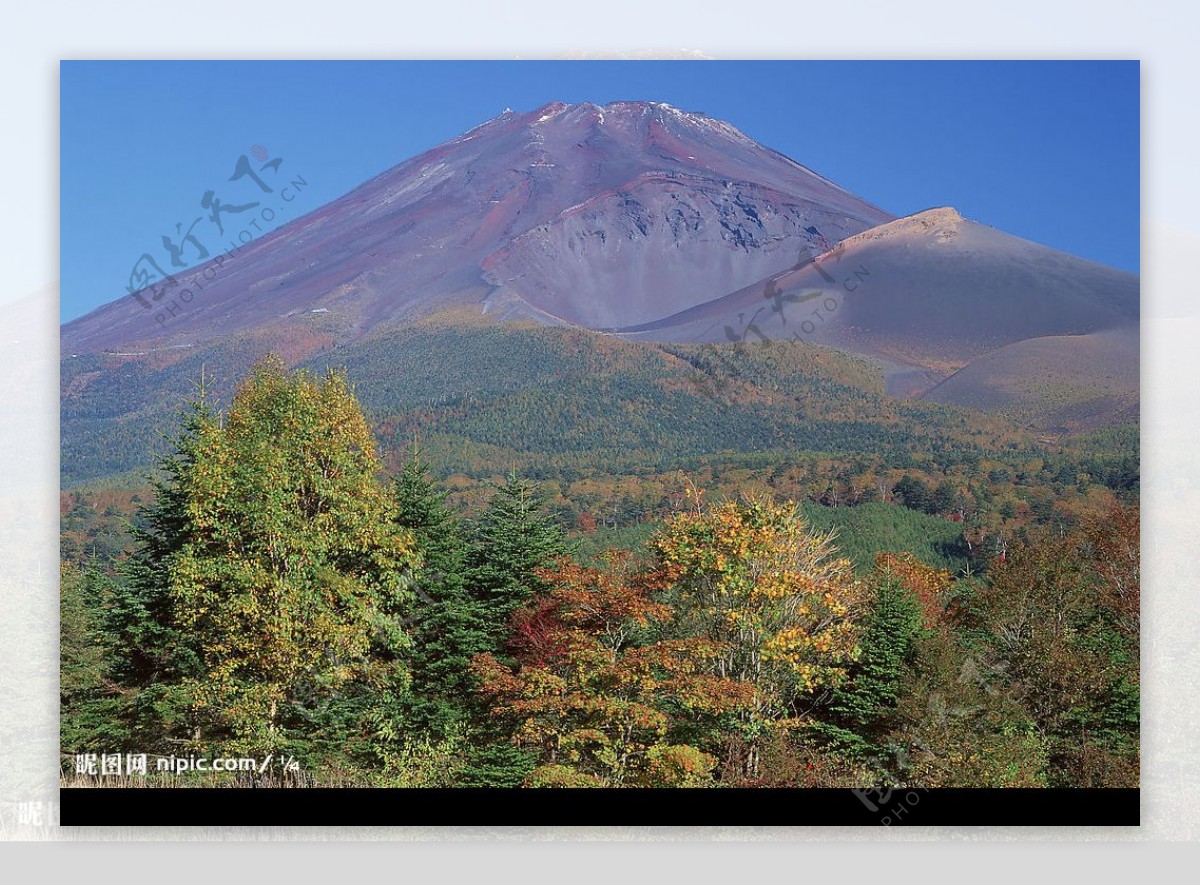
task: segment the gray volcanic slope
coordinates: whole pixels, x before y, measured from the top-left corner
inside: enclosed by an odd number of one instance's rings
[[[719,120],[652,102],[617,102],[606,105],[553,103],[528,113],[505,112],[456,138],[384,172],[349,193],[249,244],[217,270],[214,279],[165,325],[132,297],[122,297],[62,327],[64,353],[193,345],[246,333],[285,334],[297,330],[307,314],[324,308],[339,339],[355,339],[382,323],[411,320],[464,304],[491,315],[598,327],[640,324],[710,301],[791,266],[803,250],[819,251],[892,217]]]
[[[842,241],[833,250],[736,292],[655,322],[612,330],[630,338],[662,341],[811,340],[876,358],[884,365],[893,394],[918,395],[983,355],[1025,340],[1084,335],[1106,330],[1135,329],[1139,321],[1139,277],[1071,256],[968,220],[952,209],[942,208],[895,220]],[[1108,359],[1116,376],[1137,385],[1137,353],[1113,337],[1094,340],[1090,360],[1077,371],[1089,375]],[[982,385],[982,367],[972,388]]]
[[[1123,422],[1137,422],[1139,413],[1139,337],[1136,325],[1084,335],[1040,337],[1017,342],[979,358],[927,392],[924,399],[1004,413],[1055,432],[1078,432]]]

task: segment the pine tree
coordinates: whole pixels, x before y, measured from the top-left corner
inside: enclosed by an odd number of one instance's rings
[[[436,489],[429,475],[429,465],[415,446],[394,484],[397,523],[412,532],[424,562],[415,577],[413,612],[412,684],[407,709],[408,726],[443,737],[467,719],[471,687],[467,667],[472,656],[487,649],[489,641],[481,606],[468,592],[466,582],[466,549],[458,519],[445,504],[445,493]]]
[[[135,548],[121,564],[118,579],[109,587],[108,602],[99,629],[101,641],[112,653],[107,677],[120,688],[121,714],[131,747],[160,748],[166,740],[184,740],[189,734],[186,729],[188,703],[180,682],[200,674],[200,658],[190,633],[182,630],[173,615],[169,565],[185,546],[192,525],[188,515],[187,485],[200,460],[200,437],[204,429],[217,420],[202,380],[192,400],[180,411],[178,435],[167,439],[171,449],[157,459],[157,472],[150,478],[154,498],[140,509],[131,530]]]
[[[860,640],[861,656],[849,671],[847,680],[829,693],[829,700],[813,731],[839,752],[852,759],[884,756],[882,744],[887,734],[896,724],[896,708],[905,668],[913,655],[916,643],[922,632],[922,608],[915,596],[898,578],[887,573],[876,572],[872,577],[872,597]]]
[[[120,714],[120,699],[108,691],[105,674],[108,668],[109,651],[100,631],[104,610],[110,594],[111,580],[93,565],[83,570],[73,564],[60,563],[60,747],[65,754],[83,753],[102,748],[124,748],[130,741]]]
[[[513,612],[547,589],[546,583],[535,574],[537,570],[550,567],[568,551],[568,542],[563,528],[548,516],[545,498],[535,484],[513,472],[497,490],[475,528],[475,536],[468,562],[468,580],[471,593],[484,609],[491,648],[500,652],[508,630],[508,621]]]
[[[467,564],[467,584],[471,597],[479,605],[487,651],[496,653],[503,659],[513,613],[549,588],[548,583],[535,572],[550,567],[569,550],[565,532],[547,513],[545,500],[536,485],[512,472],[495,492],[486,511],[477,522]],[[458,778],[463,786],[514,787],[525,783],[536,765],[536,756],[525,749],[515,748],[503,727],[490,717],[481,695],[472,695],[471,724],[475,742]]]

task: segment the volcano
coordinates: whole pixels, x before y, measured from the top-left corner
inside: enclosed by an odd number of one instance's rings
[[[551,103],[526,114],[508,111],[379,175],[338,199],[246,246],[209,272],[214,281],[174,313],[146,308],[134,297],[121,298],[62,328],[63,349],[75,353],[136,346],[195,344],[263,328],[288,326],[319,310],[345,339],[363,335],[384,322],[409,321],[455,306],[471,306],[493,317],[598,328],[649,322],[728,294],[791,265],[802,250],[820,251],[893,217],[772,149],[762,146],[728,123],[657,102],[618,102],[605,105]]]
[[[656,102],[625,101],[599,105],[554,102],[523,114],[510,110],[380,174],[345,195],[217,260],[186,272],[211,281],[181,304],[172,290],[125,295],[61,327],[65,359],[98,358],[79,371],[64,398],[84,397],[98,379],[112,389],[130,361],[158,366],[218,348],[243,356],[272,350],[293,364],[333,352],[394,340],[415,324],[567,327],[655,347],[670,344],[807,341],[867,358],[894,397],[922,398],[1007,414],[1026,424],[1067,432],[1128,421],[1137,415],[1139,284],[1138,277],[1015,237],[942,206],[899,219],[719,119]]]
[[[1004,358],[987,360],[939,390],[936,397],[964,405],[999,404],[1005,398],[982,393],[991,385],[991,367],[1004,366],[1005,388],[1019,382],[1024,370],[1032,374],[1026,387],[1059,382],[1076,373],[1079,383],[1099,381],[1102,389],[1136,390],[1139,283],[1137,276],[1063,253],[964,218],[952,208],[939,208],[898,219],[845,239],[834,248],[745,288],[654,322],[613,330],[629,338],[664,341],[808,341],[871,357],[883,370],[890,393],[901,396],[924,395],[942,381],[996,351]],[[1064,354],[1051,372],[1045,359],[1027,362],[1009,355],[1035,352]],[[1089,355],[1072,374],[1073,353]],[[1039,343],[1038,347],[1011,350],[1020,343]],[[1126,397],[1116,412],[1129,405]]]

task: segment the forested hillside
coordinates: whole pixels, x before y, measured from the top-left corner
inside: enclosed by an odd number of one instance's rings
[[[298,762],[287,783],[416,786],[1128,786],[1138,784],[1138,537],[1136,439],[1113,431],[1078,444],[1037,440],[1006,424],[955,408],[889,400],[864,363],[808,346],[649,346],[571,330],[413,328],[402,344],[370,340],[329,371],[335,352],[294,371],[276,357],[255,363],[232,391],[249,346],[217,371],[188,362],[131,365],[126,383],[176,391],[186,407],[169,422],[151,399],[90,385],[85,362],[63,375],[71,412],[64,412],[65,477],[92,478],[134,467],[156,450],[151,432],[168,429],[151,483],[97,478],[63,491],[62,752],[281,754]],[[189,783],[243,783],[250,775],[208,775]]]
[[[1038,437],[1008,422],[969,409],[887,397],[878,370],[859,358],[799,342],[666,345],[638,344],[579,330],[430,322],[324,352],[318,336],[291,341],[288,360],[319,372],[330,366],[346,366],[391,471],[412,439],[418,439],[457,505],[480,507],[487,482],[513,468],[554,485],[549,494],[568,523],[588,513],[605,526],[628,497],[624,516],[667,513],[680,469],[722,494],[765,483],[770,492],[835,506],[877,500],[971,520],[1075,519],[1103,508],[1138,487],[1137,432],[1132,424],[1086,437]],[[102,499],[86,491],[121,475],[126,490],[135,487],[157,453],[165,452],[164,436],[201,379],[217,404],[227,404],[235,383],[263,351],[265,344],[247,337],[200,357],[180,350],[142,360],[84,355],[63,362],[62,478],[81,508]],[[917,483],[905,497],[893,491],[906,475]]]

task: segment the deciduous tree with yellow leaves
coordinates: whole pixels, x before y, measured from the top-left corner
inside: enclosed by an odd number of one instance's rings
[[[174,674],[170,692],[178,731],[200,747],[245,752],[276,748],[285,706],[311,704],[357,678],[383,688],[403,688],[405,669],[401,653],[408,640],[402,620],[409,600],[409,573],[417,561],[411,535],[394,523],[371,432],[344,376],[332,371],[320,380],[304,372],[286,372],[279,360],[270,357],[255,366],[224,414],[196,408],[169,464],[168,475],[134,558],[140,598],[126,600],[125,621],[153,617],[161,630],[183,642],[158,654],[174,660],[157,672]]]
[[[755,777],[758,772],[758,741],[768,730],[787,727],[798,722],[797,701],[842,682],[848,665],[858,656],[856,614],[864,593],[847,560],[838,556],[831,534],[811,533],[795,504],[749,499],[704,506],[697,495],[694,507],[671,518],[651,544],[662,568],[674,576],[673,592],[677,600],[676,630],[683,636],[699,636],[715,642],[722,651],[711,664],[717,676],[754,686],[753,702],[738,710],[739,729],[746,741],[742,765],[745,775]]]

